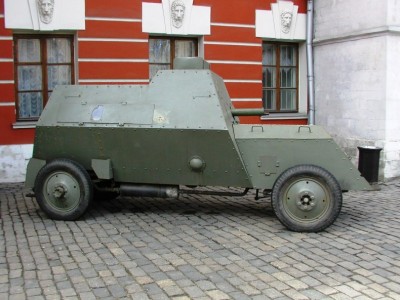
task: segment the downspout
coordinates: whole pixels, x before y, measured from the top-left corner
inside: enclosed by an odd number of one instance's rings
[[[308,0],[307,7],[307,30],[306,34],[307,64],[308,91],[308,111],[309,109],[308,118],[308,125],[315,125],[315,103],[314,80],[314,76],[313,53],[313,10],[314,12],[313,4],[313,0]]]

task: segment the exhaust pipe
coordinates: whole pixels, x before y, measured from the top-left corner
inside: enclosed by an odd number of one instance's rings
[[[119,192],[121,196],[138,197],[147,197],[170,198],[178,198],[179,194],[179,190],[178,186],[174,186],[152,185],[140,185],[122,184],[119,188]]]

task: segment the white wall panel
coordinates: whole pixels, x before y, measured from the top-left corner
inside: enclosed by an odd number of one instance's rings
[[[171,15],[171,6],[174,1],[163,0],[162,4],[144,2],[142,5],[142,28],[143,32],[158,34],[190,35],[210,35],[210,29],[211,7],[199,6],[192,5],[193,1],[185,0],[185,9],[182,24],[181,26],[174,25],[172,16]]]

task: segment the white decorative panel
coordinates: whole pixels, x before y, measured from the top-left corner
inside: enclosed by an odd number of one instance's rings
[[[43,31],[64,30],[81,30],[85,29],[85,0],[5,0],[5,26],[9,29],[23,29]]]
[[[306,14],[298,14],[298,6],[294,5],[292,1],[277,1],[277,3],[271,4],[271,11],[263,10],[256,10],[256,37],[281,40],[306,40]]]
[[[148,3],[142,3],[142,32],[162,34],[185,35],[210,35],[210,19],[211,11],[210,7],[193,5],[193,0],[163,0],[162,4]]]

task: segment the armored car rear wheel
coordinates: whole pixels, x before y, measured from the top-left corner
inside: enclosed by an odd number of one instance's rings
[[[300,165],[289,169],[282,173],[275,182],[272,192],[272,205],[275,213],[280,222],[292,231],[303,232],[318,232],[323,230],[330,226],[336,219],[340,212],[342,204],[342,192],[339,184],[333,175],[324,169],[320,167],[312,165]]]
[[[56,159],[45,165],[39,172],[36,178],[34,188],[37,201],[42,210],[51,218],[57,220],[75,220],[84,214],[93,198],[93,189],[90,177],[86,170],[80,165],[73,161],[65,159]]]

